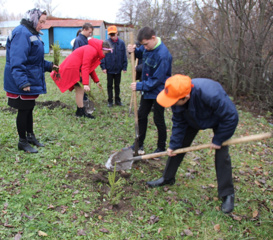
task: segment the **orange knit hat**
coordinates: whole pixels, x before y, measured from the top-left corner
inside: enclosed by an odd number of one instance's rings
[[[178,74],[175,75],[167,79],[165,85],[165,89],[164,89],[158,94],[157,99],[156,99],[159,104],[164,107],[169,107],[175,104],[178,100],[183,98],[188,95],[191,91],[192,87],[194,86],[191,82],[191,77],[179,74]]]

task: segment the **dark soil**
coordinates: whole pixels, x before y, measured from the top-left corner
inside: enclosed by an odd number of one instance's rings
[[[107,215],[110,211],[116,215],[126,213],[130,214],[130,212],[134,211],[134,207],[131,204],[131,199],[138,195],[140,194],[133,189],[133,184],[138,184],[138,186],[143,186],[143,190],[147,188],[144,180],[135,179],[131,179],[131,174],[123,170],[116,172],[116,181],[121,178],[125,180],[123,186],[122,190],[124,191],[121,198],[117,204],[111,204],[110,200],[105,197],[108,193],[110,191],[110,187],[108,178],[109,170],[103,165],[97,165],[90,163],[85,164],[81,162],[79,165],[82,165],[82,171],[75,171],[71,168],[67,176],[73,186],[73,182],[79,179],[87,184],[92,187],[92,192],[99,192],[101,196],[97,199],[98,201],[97,208],[93,210],[90,214],[104,217],[103,216]],[[158,161],[144,161],[145,167],[153,171],[157,164],[161,163]],[[134,163],[132,167],[138,170],[142,167],[138,163]]]
[[[67,105],[68,104],[63,103],[58,100],[59,101],[48,101],[42,102],[36,101],[36,107],[46,107],[51,110],[55,109],[56,108],[60,108],[65,109],[63,108],[71,109],[71,106]],[[0,108],[2,111],[6,111],[10,112],[14,114],[17,113],[17,109],[13,108],[8,106],[8,107],[4,108],[6,107]]]
[[[36,104],[38,107],[43,106],[41,107],[46,107],[52,110],[56,108],[60,108],[59,107],[63,109],[64,108],[72,109],[71,108],[71,106],[67,105],[66,104],[59,101],[59,100],[57,101],[50,101],[40,102],[36,101]]]

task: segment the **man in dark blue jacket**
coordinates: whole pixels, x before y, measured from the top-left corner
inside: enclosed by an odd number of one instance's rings
[[[88,44],[88,38],[92,36],[93,30],[94,29],[92,25],[93,24],[86,22],[88,23],[84,23],[84,24],[81,31],[75,39],[72,50],[74,51],[76,49],[80,47]]]
[[[148,116],[153,107],[154,117],[154,122],[157,128],[158,132],[157,149],[153,152],[158,152],[165,151],[167,134],[166,131],[166,126],[164,116],[164,107],[160,106],[156,101],[156,98],[159,93],[164,87],[165,82],[171,75],[172,57],[167,48],[161,40],[161,38],[157,37],[154,30],[149,27],[144,27],[139,31],[137,39],[141,44],[142,46],[138,48],[134,45],[128,45],[128,51],[131,52],[135,51],[135,56],[141,60],[142,60],[142,81],[130,84],[133,91],[141,91],[142,95],[138,112],[139,136],[139,149],[138,154],[144,154],[144,142],[146,135]],[[133,149],[136,146],[132,146]]]
[[[169,147],[167,150],[169,157],[162,177],[158,180],[147,182],[149,187],[153,187],[162,186],[167,184],[171,185],[175,183],[175,176],[178,168],[183,159],[185,154],[173,154],[173,150],[190,146],[192,142],[199,130],[209,128],[213,130],[214,134],[210,148],[216,150],[215,155],[215,163],[218,186],[218,191],[219,197],[223,199],[222,208],[223,212],[228,213],[232,211],[234,207],[234,190],[232,178],[232,169],[228,146],[221,146],[223,142],[227,140],[234,134],[238,121],[238,114],[235,106],[232,102],[227,94],[219,83],[209,79],[201,78],[191,79],[187,76],[177,74],[171,77],[166,81],[165,88],[157,97],[157,101],[161,106],[166,107],[172,106],[173,115],[172,120],[173,121],[172,134]]]
[[[113,25],[114,26],[109,26],[107,30],[108,30],[109,40],[110,41],[112,46],[113,46],[113,52],[106,55],[104,59],[102,59],[101,64],[101,68],[103,72],[107,74],[107,81],[108,103],[108,107],[112,107],[113,105],[113,82],[115,86],[115,104],[119,106],[123,105],[120,98],[120,88],[121,76],[121,72],[122,70],[125,74],[127,70],[127,60],[126,49],[124,41],[119,38],[118,39],[118,34],[117,27]]]

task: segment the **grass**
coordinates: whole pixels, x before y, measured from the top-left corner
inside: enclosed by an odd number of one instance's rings
[[[92,82],[91,87],[96,103],[95,120],[75,118],[76,105],[73,92],[61,93],[46,72],[46,77],[48,93],[39,97],[34,112],[34,130],[37,137],[47,146],[39,149],[39,154],[28,154],[17,150],[18,137],[15,123],[16,113],[9,109],[3,88],[3,73],[0,77],[0,122],[1,126],[0,151],[0,239],[15,239],[15,235],[24,239],[133,239],[243,239],[273,239],[273,194],[273,168],[273,139],[269,139],[230,147],[233,167],[233,175],[236,192],[236,205],[233,213],[226,215],[219,210],[221,202],[217,197],[217,186],[212,153],[207,149],[189,153],[178,171],[176,185],[154,189],[147,189],[145,182],[160,177],[164,168],[166,157],[159,161],[144,161],[133,164],[133,168],[125,173],[121,172],[117,173],[117,181],[121,177],[124,191],[118,205],[110,205],[107,196],[109,192],[108,172],[104,165],[111,154],[134,143],[134,117],[128,113],[131,96],[130,85],[131,77],[129,68],[127,73],[122,75],[121,90],[121,99],[126,106],[107,108],[107,100]],[[256,118],[250,113],[242,111],[238,105],[240,121],[234,137],[237,137],[272,131],[272,128],[263,117]],[[156,131],[151,114],[145,144],[145,152],[150,153],[156,149]],[[212,136],[211,130],[201,131],[193,144],[209,143]],[[171,133],[171,110],[166,109],[166,121],[168,128],[168,140]],[[106,77],[98,67],[97,72],[106,93]],[[57,107],[51,108],[42,104],[51,100]],[[5,57],[0,57],[0,67],[2,73],[5,63]],[[43,238],[42,233],[48,236]],[[47,55],[47,59],[53,59]]]

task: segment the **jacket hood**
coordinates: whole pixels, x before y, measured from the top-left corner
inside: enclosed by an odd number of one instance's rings
[[[104,58],[106,56],[103,53],[102,48],[103,40],[101,40],[94,38],[90,38],[92,39],[88,40],[88,45],[89,45],[95,48],[99,54],[100,59]]]

